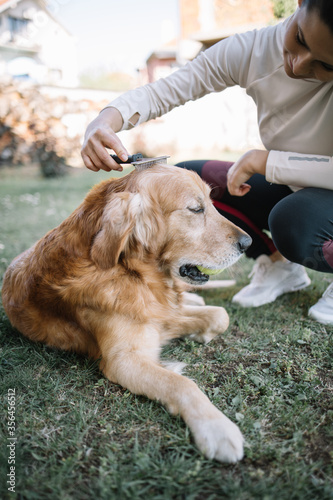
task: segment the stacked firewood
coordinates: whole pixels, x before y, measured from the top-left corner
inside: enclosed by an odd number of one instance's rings
[[[42,92],[38,86],[11,80],[0,80],[0,165],[26,165],[39,162],[45,175],[60,174],[64,169],[64,165],[77,165],[82,141],[82,132],[92,116],[96,115],[106,103],[86,100],[71,100],[64,96],[52,98]],[[82,124],[78,133],[68,130],[70,121],[66,117],[73,118],[76,123]]]

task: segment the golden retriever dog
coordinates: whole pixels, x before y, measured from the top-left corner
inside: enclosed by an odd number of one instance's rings
[[[50,346],[85,354],[100,361],[100,369],[110,381],[129,389],[133,393],[147,396],[164,404],[172,414],[181,415],[193,434],[197,446],[206,457],[225,462],[235,462],[243,457],[243,438],[239,428],[214,406],[193,381],[180,374],[171,364],[163,366],[159,359],[161,347],[172,339],[188,335],[200,342],[208,342],[227,329],[229,320],[223,307],[186,305],[183,292],[191,285],[203,284],[209,277],[198,270],[197,265],[214,270],[224,268],[234,263],[251,243],[250,237],[218,213],[210,200],[210,189],[196,173],[168,165],[159,164],[143,171],[134,171],[124,177],[101,182],[90,191],[80,206],[60,225],[49,232],[31,248],[16,258],[5,273],[2,294],[3,304],[12,325],[31,340],[43,342]]]

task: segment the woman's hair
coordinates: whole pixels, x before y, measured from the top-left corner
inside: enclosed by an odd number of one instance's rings
[[[308,11],[316,10],[322,22],[324,22],[329,28],[333,34],[333,0],[303,0],[302,7],[306,7]]]

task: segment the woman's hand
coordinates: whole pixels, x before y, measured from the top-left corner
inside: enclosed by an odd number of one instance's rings
[[[116,163],[110,156],[105,148],[111,149],[125,162],[128,157],[128,152],[116,134],[122,127],[122,117],[118,110],[114,108],[105,108],[98,116],[98,117],[89,124],[86,131],[82,148],[81,155],[85,165],[89,169],[95,171],[102,169],[106,171],[117,170],[122,171],[123,167]]]
[[[269,152],[261,150],[251,150],[246,153],[229,169],[227,177],[227,185],[229,193],[234,196],[243,196],[248,193],[252,186],[246,183],[253,174],[257,173],[265,175],[266,171],[266,164]]]

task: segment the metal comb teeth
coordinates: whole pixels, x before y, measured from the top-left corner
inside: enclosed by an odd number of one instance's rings
[[[134,155],[129,155],[129,156],[126,162],[120,159],[117,155],[110,155],[114,161],[119,164],[131,164],[138,170],[143,170],[149,168],[155,164],[158,163],[164,162],[171,156],[167,155],[151,158],[144,158],[142,154],[140,153],[139,153]]]

